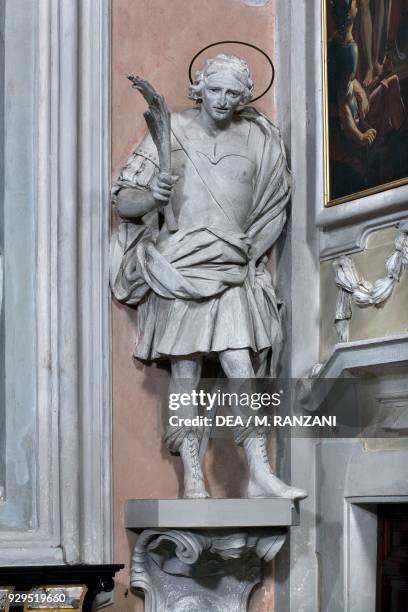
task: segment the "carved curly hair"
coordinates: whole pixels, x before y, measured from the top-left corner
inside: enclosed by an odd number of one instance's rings
[[[248,65],[245,61],[231,54],[220,54],[212,58],[206,60],[202,69],[196,72],[194,83],[189,88],[189,98],[200,103],[202,91],[206,78],[209,76],[229,69],[233,75],[244,85],[244,94],[242,104],[246,104],[253,96],[254,85],[250,73]]]

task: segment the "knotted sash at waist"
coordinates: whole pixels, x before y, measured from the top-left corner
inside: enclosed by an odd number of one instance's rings
[[[157,246],[148,232],[131,241],[128,246],[124,246],[120,267],[111,282],[115,297],[122,302],[134,305],[141,301],[149,290],[167,299],[177,299],[194,300],[207,299],[220,294],[228,288],[242,285],[247,277],[250,241],[244,234],[227,233],[215,228],[201,228],[184,232],[179,230]]]

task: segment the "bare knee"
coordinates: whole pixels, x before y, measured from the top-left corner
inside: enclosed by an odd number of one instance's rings
[[[385,95],[388,104],[392,107],[395,103],[399,103],[401,98],[400,88],[400,84],[399,79],[397,75],[393,75],[384,81],[383,80]]]
[[[219,358],[223,371],[228,378],[252,378],[255,376],[249,350],[247,349],[242,349],[238,350],[229,350],[219,353]]]
[[[386,82],[387,86],[391,92],[400,94],[400,88],[399,77],[395,74],[391,76],[386,80]]]

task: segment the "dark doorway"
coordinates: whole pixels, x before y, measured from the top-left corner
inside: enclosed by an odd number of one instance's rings
[[[407,612],[408,608],[408,504],[378,504],[378,555],[377,578],[377,612]]]

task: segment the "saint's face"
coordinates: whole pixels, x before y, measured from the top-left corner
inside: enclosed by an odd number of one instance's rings
[[[202,91],[202,105],[206,113],[217,123],[228,123],[232,118],[234,113],[242,102],[245,91],[244,85],[236,78],[231,74],[227,72],[221,72],[207,77],[206,76]]]

